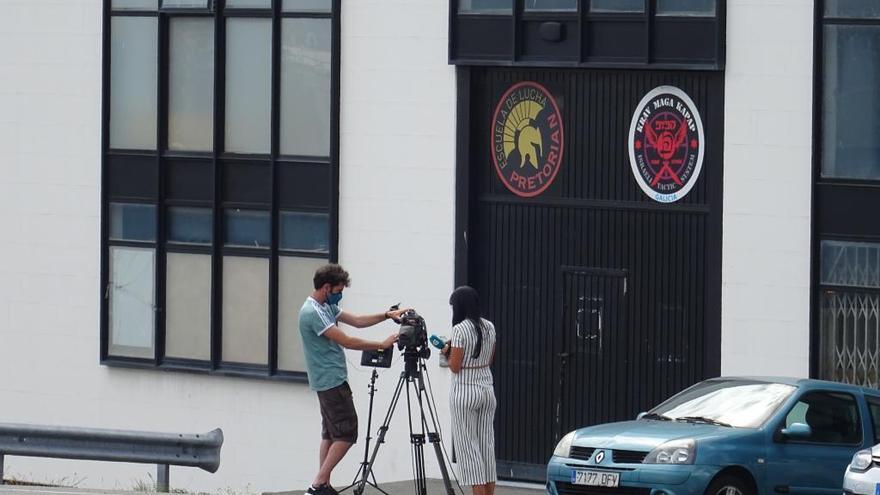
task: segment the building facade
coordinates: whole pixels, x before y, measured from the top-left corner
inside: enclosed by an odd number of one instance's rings
[[[458,283],[475,285],[500,333],[495,369],[499,474],[507,479],[537,480],[556,439],[575,426],[628,418],[702,378],[733,374],[810,376],[878,385],[878,231],[869,213],[877,202],[877,75],[872,66],[880,26],[880,2],[708,0],[224,0],[1,0],[0,42],[0,197],[5,251],[0,272],[0,361],[8,378],[0,387],[0,421],[187,432],[224,429],[223,461],[217,474],[173,468],[172,486],[192,490],[274,491],[305,487],[317,468],[319,408],[305,381],[296,317],[318,265],[337,260],[353,274],[343,308],[356,313],[382,311],[396,302],[419,309],[433,334],[449,333],[448,295]],[[147,479],[152,467],[8,457],[5,477],[126,488]],[[403,419],[393,424],[375,470],[380,482],[411,477],[409,436]],[[349,374],[365,437],[370,372],[349,352]],[[447,429],[449,372],[432,358],[427,365],[442,424]],[[400,371],[400,360],[379,375],[374,414],[382,418]],[[362,459],[362,441],[347,455],[333,482],[347,485]],[[397,328],[387,322],[362,334],[378,339]],[[428,475],[440,474],[429,454]]]

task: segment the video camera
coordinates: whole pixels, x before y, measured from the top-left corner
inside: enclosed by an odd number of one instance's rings
[[[402,314],[399,319],[400,326],[397,345],[399,350],[416,351],[422,349],[429,351],[427,347],[428,339],[426,324],[424,318],[419,315],[415,310],[410,309]]]
[[[403,350],[404,358],[408,365],[419,358],[430,358],[430,350],[427,344],[428,342],[427,330],[424,318],[419,315],[416,311],[411,309],[403,313],[394,321],[400,325],[397,344],[399,350]],[[380,350],[366,350],[362,352],[361,361],[361,366],[388,368],[392,365],[393,346]],[[399,305],[393,305],[390,310],[396,310]]]

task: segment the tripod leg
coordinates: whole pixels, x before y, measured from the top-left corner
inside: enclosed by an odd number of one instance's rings
[[[385,418],[379,429],[377,441],[374,447],[368,463],[364,466],[363,475],[354,491],[355,495],[362,495],[366,485],[372,472],[372,467],[375,461],[379,448],[384,442],[385,435],[388,429],[401,392],[406,384],[406,375],[402,374],[395,390],[392,400]]]
[[[429,440],[433,445],[440,469],[447,495],[454,495],[454,491],[452,486],[447,467],[444,461],[442,450],[440,443],[440,437],[438,433],[434,432],[428,434]]]
[[[427,402],[428,410],[433,428],[433,432],[427,422],[422,403],[422,395],[425,391],[423,377],[427,372],[424,362],[420,363],[419,384],[419,391],[418,398],[421,411],[423,426],[428,431],[427,438],[433,445],[446,491],[447,495],[454,495],[454,492],[446,464],[444,460],[442,449],[441,440],[437,423],[437,415],[435,412],[435,407],[431,400],[431,396],[425,393],[425,402]]]
[[[426,486],[426,481],[424,459],[424,434],[413,434],[411,437],[413,459],[414,459],[416,475],[414,480],[416,488],[416,495],[426,495],[427,491]]]
[[[368,457],[370,448],[372,428],[372,420],[374,401],[374,397],[376,390],[375,384],[378,374],[374,367],[368,387],[370,399],[369,404],[365,443],[363,453],[363,459],[357,472],[349,486],[339,490],[339,494],[357,485],[363,474],[363,472],[368,463]],[[375,476],[373,476],[373,481],[371,484],[378,489],[375,480]]]

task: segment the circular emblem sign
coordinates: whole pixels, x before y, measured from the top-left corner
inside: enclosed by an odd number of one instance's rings
[[[660,86],[647,93],[639,104],[633,116],[629,132],[628,149],[632,171],[641,189],[650,197],[658,202],[669,203],[677,201],[686,196],[696,182],[700,174],[705,150],[704,129],[698,110],[689,96],[677,87],[669,86]]]
[[[534,197],[545,191],[555,178],[561,165],[564,143],[564,133],[561,115],[555,99],[543,86],[534,82],[520,82],[507,90],[496,106],[491,127],[491,153],[496,172],[506,187],[515,194],[522,197]]]

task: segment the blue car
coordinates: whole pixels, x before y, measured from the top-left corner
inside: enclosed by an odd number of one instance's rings
[[[635,420],[587,427],[570,432],[560,440],[547,466],[547,491],[552,495],[589,494],[654,495],[710,495],[841,494],[844,474],[855,453],[880,442],[880,391],[846,384],[804,379],[749,377],[726,377],[703,381],[677,394]]]

